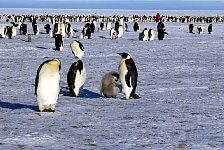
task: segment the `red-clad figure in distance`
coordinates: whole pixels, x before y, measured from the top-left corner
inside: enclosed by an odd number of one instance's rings
[[[161,18],[159,13],[157,13],[155,17],[155,21],[158,22],[159,22],[160,18]]]

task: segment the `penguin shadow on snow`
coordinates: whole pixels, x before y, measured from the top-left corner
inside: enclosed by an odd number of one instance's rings
[[[99,36],[99,38],[104,39],[110,39],[110,38],[103,36]]]
[[[20,109],[26,109],[27,108],[34,111],[39,111],[38,107],[34,105],[29,105],[17,103],[4,102],[0,101],[0,108],[5,108],[13,110]]]
[[[83,89],[81,95],[78,97],[87,98],[101,98],[102,96],[98,93],[96,93],[87,89]],[[70,95],[69,88],[67,87],[61,87],[60,90],[60,94],[64,95],[62,96],[66,96],[73,97],[71,96]]]
[[[48,48],[40,46],[36,46],[36,48],[41,49],[48,49]]]

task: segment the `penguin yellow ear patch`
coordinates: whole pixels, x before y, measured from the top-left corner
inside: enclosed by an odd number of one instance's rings
[[[130,59],[131,58],[129,54],[126,59]]]

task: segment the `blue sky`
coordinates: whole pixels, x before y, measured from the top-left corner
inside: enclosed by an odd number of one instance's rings
[[[224,0],[1,0],[0,8],[54,8],[59,9],[57,8],[70,9],[134,9],[155,10],[224,10]]]

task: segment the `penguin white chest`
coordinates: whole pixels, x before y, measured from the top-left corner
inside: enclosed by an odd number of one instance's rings
[[[119,74],[122,87],[122,93],[126,94],[125,95],[125,98],[128,99],[129,99],[131,93],[133,89],[133,86],[131,84],[131,77],[130,80],[130,88],[128,85],[126,81],[125,77],[128,72],[128,69],[127,68],[124,60],[121,60],[119,68]]]
[[[75,86],[74,91],[77,97],[78,96],[80,95],[84,85],[86,76],[86,72],[84,68],[81,72],[81,75],[79,71],[77,71],[75,80],[74,84]]]
[[[56,104],[57,102],[59,91],[60,90],[59,85],[60,76],[59,73],[52,75],[45,73],[40,72],[38,85],[37,92],[37,101],[44,105],[49,105]]]

